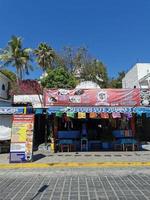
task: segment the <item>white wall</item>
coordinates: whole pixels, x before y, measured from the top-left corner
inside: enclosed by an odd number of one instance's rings
[[[125,76],[122,80],[122,87],[125,88],[134,88],[134,86],[137,86],[135,87],[140,88],[139,80],[145,76],[149,73],[150,73],[150,63],[138,63],[136,64],[127,72]]]
[[[0,141],[5,140],[9,140],[11,139],[11,135],[12,121],[12,115],[0,115]]]
[[[136,66],[137,66],[138,74],[138,80],[139,80],[145,76],[149,73],[150,73],[150,63],[137,63]]]
[[[134,86],[139,87],[138,78],[138,72],[137,67],[135,64],[126,74],[124,78],[122,80],[122,87],[125,88],[134,88]]]
[[[8,98],[7,94],[8,90],[8,82],[10,82],[10,80],[4,75],[0,72],[0,99],[3,98],[3,99],[7,99]],[[5,90],[2,89],[2,87],[4,84]]]

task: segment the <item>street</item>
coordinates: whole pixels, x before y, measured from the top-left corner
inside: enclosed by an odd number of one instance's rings
[[[137,199],[139,200],[150,199],[150,169],[147,167],[126,167],[122,168],[61,168],[29,169],[0,169],[0,200],[53,200],[51,199],[58,200],[96,200],[101,199],[118,200],[116,199],[124,200],[128,199],[132,200]]]

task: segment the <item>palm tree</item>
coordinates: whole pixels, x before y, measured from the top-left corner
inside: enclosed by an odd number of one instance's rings
[[[32,66],[30,65],[31,57],[31,49],[29,48],[23,48],[22,45],[22,40],[21,38],[16,36],[12,36],[11,40],[8,43],[7,47],[3,49],[0,50],[0,57],[1,65],[2,69],[4,67],[12,66],[16,68],[17,80],[17,81],[22,80],[24,73],[29,74],[29,70],[33,70]]]
[[[45,72],[46,70],[51,68],[52,67],[52,63],[54,60],[56,56],[55,52],[54,51],[48,44],[44,43],[40,43],[37,49],[34,50],[34,55],[36,56],[36,60],[39,65],[43,70]]]

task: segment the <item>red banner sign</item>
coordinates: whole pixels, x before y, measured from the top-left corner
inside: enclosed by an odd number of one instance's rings
[[[140,104],[140,93],[139,89],[134,88],[136,89],[83,89],[79,89],[69,90],[59,89],[55,90],[49,89],[44,91],[44,100],[45,106],[59,105],[68,106],[139,106]]]

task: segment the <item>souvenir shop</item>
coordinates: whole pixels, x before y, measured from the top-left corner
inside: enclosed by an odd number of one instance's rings
[[[92,89],[90,90],[83,90],[78,92],[73,90],[46,90],[44,96],[45,94],[45,106],[47,107],[48,121],[48,128],[49,136],[52,148],[56,152],[66,152],[89,151],[102,151],[123,150],[121,151],[129,150],[133,151],[136,150],[140,150],[139,139],[139,132],[137,131],[139,116],[144,114],[150,112],[149,108],[140,108],[140,100],[139,93],[138,89]]]
[[[124,143],[130,144],[128,147],[132,150],[137,149],[136,143],[137,143],[136,139],[135,128],[135,114],[133,113],[131,108],[109,108],[105,107],[97,108],[96,107],[92,108],[85,107],[79,108],[72,108],[75,112],[66,112],[58,111],[51,113],[52,109],[48,109],[49,116],[51,127],[51,134],[55,140],[55,147],[56,151],[62,151],[60,152],[69,151],[94,151],[117,150],[125,150],[123,145],[119,143]],[[89,109],[94,111],[90,113]],[[78,110],[79,112],[75,111]]]

